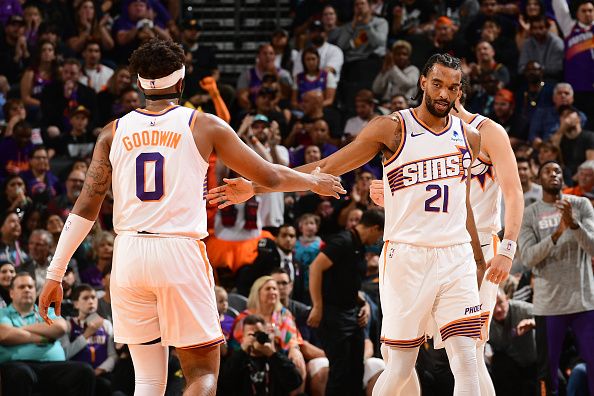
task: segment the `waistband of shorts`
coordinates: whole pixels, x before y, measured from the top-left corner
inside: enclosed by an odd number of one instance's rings
[[[440,246],[429,246],[413,244],[405,242],[395,241],[386,241],[383,243],[388,244],[402,245],[407,246],[412,248],[421,249],[445,249],[461,247],[467,246],[471,246],[471,245],[470,241],[466,242],[457,243]]]
[[[488,231],[478,231],[478,234],[479,238],[488,237],[496,236],[497,238],[497,234],[496,232]]]
[[[187,236],[183,235],[169,234],[153,233],[145,231],[133,231],[126,230],[117,232],[117,236],[131,236],[138,237],[161,238],[166,238],[185,239],[195,241],[199,241],[202,239]]]

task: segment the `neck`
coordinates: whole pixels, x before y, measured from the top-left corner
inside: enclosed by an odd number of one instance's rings
[[[354,233],[355,231],[358,235],[360,239],[362,244],[364,244],[364,245],[369,243],[369,241],[367,241],[368,237],[367,228],[361,224],[357,224],[353,229]]]
[[[530,180],[527,181],[522,183],[521,182],[522,189],[524,193],[525,193],[531,190],[531,184],[532,184]]]
[[[105,259],[99,258],[97,261],[97,267],[101,270],[103,270],[109,264],[111,260],[109,259]]]
[[[559,192],[555,194],[548,192],[543,189],[543,201],[547,203],[555,203],[558,199],[560,197],[561,193],[559,190]]]
[[[45,170],[37,170],[32,168],[31,170],[33,174],[36,178],[43,177],[45,176],[46,172]]]
[[[439,129],[444,128],[447,124],[448,120],[447,116],[445,117],[439,117],[435,116],[429,112],[423,100],[421,104],[414,109],[415,113],[418,117],[421,120],[431,128]]]
[[[98,63],[88,62],[86,63],[85,64],[85,68],[90,69],[96,68],[99,64],[100,63],[96,62]]]
[[[288,296],[284,298],[280,298],[281,304],[286,307],[288,306],[289,299]]]
[[[105,293],[103,297],[103,300],[109,304],[111,303],[111,301],[109,289],[106,288],[105,291]]]
[[[80,322],[81,320],[81,322],[85,320],[89,315],[84,313],[80,311],[79,312],[78,318]]]
[[[541,88],[543,84],[541,81],[539,81],[537,82],[529,83],[528,88],[529,91],[534,92],[540,91]]]
[[[259,313],[266,318],[267,318],[271,317],[274,312],[274,305],[261,305],[260,307],[260,311]]]
[[[17,304],[13,302],[13,305],[15,309],[20,315],[24,315],[28,314],[32,312],[34,308],[34,304]]]
[[[147,100],[146,103],[146,109],[152,111],[158,111],[162,110],[166,108],[172,104],[174,105],[178,105],[179,103],[179,99],[161,99],[159,100]]]

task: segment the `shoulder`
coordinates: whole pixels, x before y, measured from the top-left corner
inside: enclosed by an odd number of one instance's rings
[[[564,195],[563,198],[569,200],[571,204],[575,206],[579,206],[583,208],[589,207],[591,205],[590,201],[587,197],[572,195]]]
[[[259,254],[272,254],[276,249],[276,243],[271,239],[267,238],[263,238],[258,241],[257,249]]]
[[[462,121],[462,125],[464,129],[469,144],[473,150],[477,150],[480,146],[481,138],[481,136],[478,130],[474,127],[473,126]],[[456,117],[455,119],[460,119]]]

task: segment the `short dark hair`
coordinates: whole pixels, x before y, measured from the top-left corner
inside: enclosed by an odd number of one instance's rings
[[[92,290],[94,293],[95,289],[93,287],[88,284],[83,283],[75,287],[72,293],[72,301],[77,301],[82,293],[87,291],[91,292]]]
[[[294,229],[295,231],[296,229],[296,228],[293,224],[287,223],[285,223],[283,224],[278,227],[278,231],[280,232],[280,230],[284,228],[288,228],[290,227]]]
[[[42,150],[46,150],[47,152],[47,148],[44,145],[40,144],[37,145],[36,144],[30,152],[30,158],[32,158],[36,152]]]
[[[133,52],[129,60],[130,66],[132,73],[137,74],[144,78],[151,79],[156,79],[164,77],[179,69],[184,65],[185,57],[182,46],[170,40],[165,40],[154,38],[142,45]]]
[[[270,275],[279,274],[284,274],[288,276],[290,280],[290,275],[286,269],[280,267],[276,267],[271,270]]]
[[[521,163],[525,163],[530,164],[530,160],[528,158],[524,157],[517,157],[516,160],[517,164]]]
[[[83,51],[87,49],[90,45],[98,45],[101,52],[102,52],[101,44],[100,41],[99,41],[95,39],[89,39],[84,43],[83,50]]]
[[[65,59],[62,65],[62,66],[69,65],[75,65],[79,67],[80,70],[82,67],[81,62],[77,59],[72,57],[70,58]]]
[[[266,323],[264,319],[259,315],[252,314],[245,317],[243,322],[243,326],[248,325],[255,325],[259,323],[263,325],[267,324]]]
[[[542,171],[546,165],[552,164],[556,164],[557,165],[562,169],[563,169],[562,165],[557,161],[553,160],[549,160],[540,165],[540,169],[539,167],[537,178],[540,179],[542,172]]]
[[[9,288],[12,289],[14,288],[15,281],[19,278],[24,277],[30,277],[34,282],[35,284],[35,280],[33,277],[29,272],[25,271],[18,271],[15,276],[11,281]]]
[[[370,227],[377,226],[383,229],[385,222],[385,215],[383,209],[374,209],[376,208],[364,211],[360,221],[360,224],[366,227]]]
[[[542,22],[546,24],[544,25],[548,28],[550,25],[550,23],[547,17],[543,14],[539,14],[528,18],[528,21],[531,27],[533,23]]]
[[[432,68],[437,64],[456,70],[462,71],[461,60],[448,54],[442,54],[436,53],[429,58],[423,67],[421,72],[421,76],[427,77]],[[419,100],[423,94],[420,83],[420,76],[417,85],[417,94],[412,99],[415,101]]]
[[[579,115],[579,110],[573,106],[571,105],[561,105],[557,110],[557,111],[560,117],[561,116],[564,114],[578,113]]]

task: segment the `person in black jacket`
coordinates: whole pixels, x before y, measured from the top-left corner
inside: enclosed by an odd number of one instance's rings
[[[226,362],[222,369],[219,381],[219,394],[230,396],[245,396],[249,395],[268,396],[278,396],[287,395],[292,391],[300,386],[302,381],[301,377],[295,366],[284,353],[277,350],[266,329],[265,319],[257,315],[249,315],[243,321],[243,339],[240,350],[233,352]]]

